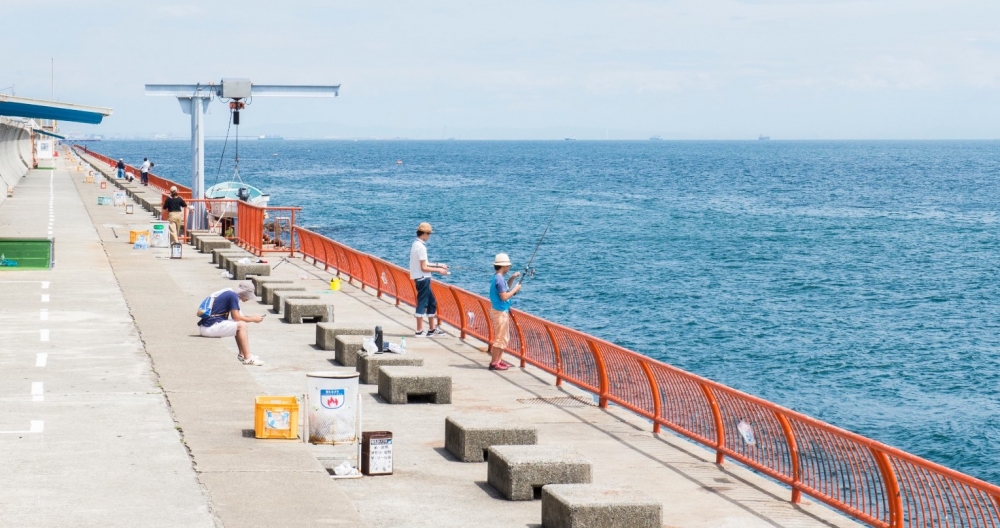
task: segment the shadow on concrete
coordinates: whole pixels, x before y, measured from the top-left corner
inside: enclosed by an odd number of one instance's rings
[[[502,496],[497,490],[486,481],[475,481],[475,484],[485,493],[492,498],[506,501],[507,499]]]
[[[446,448],[442,447],[437,447],[432,449],[440,455],[445,459],[452,462],[456,462],[463,463],[458,459],[450,452]]]

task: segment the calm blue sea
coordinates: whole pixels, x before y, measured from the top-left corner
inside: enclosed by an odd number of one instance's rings
[[[508,251],[516,265],[524,265],[550,217],[554,220],[535,261],[536,277],[527,282],[516,307],[623,345],[650,356],[995,483],[1000,483],[997,444],[1000,434],[1000,142],[687,142],[245,141],[240,144],[241,174],[248,182],[271,193],[273,205],[302,205],[302,224],[349,245],[405,266],[415,226],[423,220],[434,224],[429,257],[452,264],[455,272],[447,281],[486,295],[495,252]],[[103,141],[90,147],[136,164],[149,155],[160,175],[189,184],[189,142]],[[232,147],[218,172],[222,141],[208,142],[207,183],[231,178]]]

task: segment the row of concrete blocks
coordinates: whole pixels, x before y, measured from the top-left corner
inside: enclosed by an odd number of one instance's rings
[[[275,313],[284,313],[283,319],[290,324],[303,324],[306,318],[322,323],[332,323],[334,319],[334,305],[328,302],[321,301],[319,296],[305,294],[305,287],[295,287],[292,280],[272,279],[266,276],[258,276],[254,275],[248,277],[255,285],[256,293],[261,299],[262,304],[270,304]],[[238,269],[242,265],[233,263],[233,267]]]
[[[488,418],[464,416],[448,416],[445,422],[445,448],[461,462],[487,462],[487,482],[508,500],[542,500],[542,525],[547,528],[596,527],[662,527],[662,508],[659,503],[632,489],[592,485],[591,463],[579,455],[562,447],[537,445],[537,432],[536,428],[497,422]]]
[[[450,404],[452,395],[452,381],[449,375],[423,369],[424,360],[411,353],[401,354],[389,353],[367,354],[362,349],[364,339],[373,337],[374,333],[372,328],[332,323],[321,323],[316,325],[316,344],[322,350],[334,350],[337,362],[346,367],[353,367],[359,372],[359,382],[363,384],[377,384],[379,395],[389,404],[405,404],[415,400],[437,404]]]
[[[233,246],[232,242],[216,234],[206,231],[193,231],[189,233],[191,244],[197,248],[200,253],[212,254],[212,262],[230,273],[234,280],[247,280],[252,275],[265,277],[270,275],[271,268],[269,264],[256,262],[257,257],[251,254]],[[237,262],[243,258],[250,258],[254,262],[246,263]]]

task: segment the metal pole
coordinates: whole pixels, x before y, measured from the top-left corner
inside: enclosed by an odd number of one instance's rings
[[[192,104],[193,142],[193,179],[192,192],[197,194],[198,199],[204,198],[205,194],[204,181],[204,139],[203,114],[210,99],[194,98]],[[200,202],[197,218],[200,225],[207,225],[207,222],[204,202]]]
[[[192,181],[191,190],[193,199],[198,200],[204,198],[204,132],[202,124],[204,111],[211,100],[195,96],[189,97],[177,97],[184,113],[191,115],[191,146],[192,158],[191,173]],[[206,223],[205,205],[203,202],[195,202],[192,218],[192,229],[205,229]]]

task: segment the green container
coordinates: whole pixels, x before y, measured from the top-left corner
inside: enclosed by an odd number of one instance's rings
[[[30,239],[0,238],[0,271],[51,269],[52,263],[54,241],[49,239]]]

